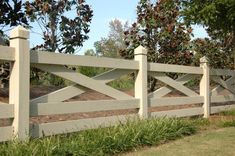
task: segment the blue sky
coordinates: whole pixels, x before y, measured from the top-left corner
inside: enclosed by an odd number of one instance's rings
[[[94,48],[93,47],[94,42],[95,42],[101,39],[101,37],[105,37],[108,35],[109,29],[109,23],[111,20],[116,18],[121,20],[122,21],[129,21],[129,23],[132,23],[136,18],[136,7],[139,0],[86,0],[86,1],[92,8],[94,12],[94,15],[92,20],[90,29],[89,38],[88,40],[84,42],[84,46],[76,53],[79,54],[83,54],[85,50],[90,49]],[[206,32],[205,31],[202,27],[198,26],[194,26],[194,32],[195,36],[194,38],[207,36]],[[35,33],[31,33],[31,42],[32,40],[31,45],[34,45],[40,42],[40,37]],[[37,39],[33,41],[32,37],[33,38]]]

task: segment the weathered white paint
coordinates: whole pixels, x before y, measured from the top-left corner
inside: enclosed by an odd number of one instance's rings
[[[221,106],[215,106],[211,107],[211,113],[213,114],[218,113],[224,111],[230,110],[231,109],[235,109],[235,104],[231,105],[227,105]]]
[[[85,92],[81,86],[77,85],[72,85],[67,87],[66,87],[50,93],[39,97],[31,100],[30,103],[33,104],[39,103],[56,102],[61,102],[76,96],[81,94]]]
[[[213,75],[211,76],[215,75],[220,76],[225,75],[230,76],[234,76],[235,74],[234,70],[224,69],[211,69],[210,71],[210,75]]]
[[[162,87],[153,92],[148,95],[148,98],[157,98],[162,97],[168,94],[173,91],[173,88],[172,88],[168,86],[163,86],[165,87]],[[199,75],[186,74],[176,79],[175,81],[183,85],[193,78],[198,76]]]
[[[15,48],[15,60],[12,66],[10,78],[10,89],[9,102],[10,104],[14,104],[14,118],[13,123],[14,133],[17,138],[23,140],[27,138],[28,137],[29,129],[29,91],[30,68],[29,47],[29,43],[27,40],[29,37],[29,31],[25,29],[21,26],[19,26],[15,28],[10,32],[10,46]]]
[[[112,68],[125,69],[138,69],[138,61],[119,59],[109,58],[89,56],[82,56],[65,54],[55,53],[39,51],[32,51],[31,54],[31,63],[42,64],[61,65],[75,65],[79,66],[98,67]]]
[[[204,97],[202,96],[198,96],[194,97],[169,97],[159,98],[155,98],[149,99],[149,103],[150,107],[167,106],[181,105],[192,104],[203,103],[204,99]]]
[[[40,97],[36,98],[32,100],[31,101],[32,104],[37,103],[57,102],[61,102],[69,99],[75,96],[77,96],[85,92],[83,87],[78,85],[72,85],[58,90],[56,91]],[[111,69],[113,70],[108,71],[94,77],[93,78],[93,79],[103,83],[107,83],[116,79],[133,71],[134,70]]]
[[[61,77],[76,83],[83,86],[94,90],[109,96],[116,99],[123,100],[129,99],[133,99],[133,97],[115,89],[100,82],[86,76],[82,74],[76,72],[72,70],[59,65],[48,65],[38,64],[33,66],[42,70],[49,72],[53,74]]]
[[[179,91],[188,96],[199,96],[196,92],[186,87],[181,83],[174,80],[163,73],[151,73],[151,77],[152,76],[157,79],[166,84]]]
[[[211,96],[216,96],[222,91],[225,89],[223,86],[219,85],[218,86],[214,88],[211,92]],[[225,81],[226,85],[231,86],[234,84],[234,80],[235,76],[230,77],[228,80]]]
[[[137,116],[133,114],[134,115],[122,115],[118,116],[102,117],[86,119],[74,120],[57,122],[49,123],[45,123],[31,126],[31,132],[33,137],[40,137],[58,134],[61,134],[75,132],[83,130],[92,129],[94,129],[100,127],[106,127],[113,126],[120,123],[124,123],[130,120],[133,120],[137,118]]]
[[[199,107],[197,107],[195,108],[180,109],[174,110],[170,110],[157,112],[153,112],[151,113],[151,117],[165,117],[163,116],[172,117],[187,117],[191,116],[202,115],[203,113],[203,108]]]
[[[85,112],[104,111],[111,110],[115,110],[130,109],[139,108],[139,100],[137,99],[133,99],[131,100],[109,100],[89,101],[83,101],[65,102],[61,102],[45,103],[41,103],[31,104],[30,107],[30,115],[33,116],[46,115],[63,114],[76,113]]]
[[[14,116],[14,105],[12,104],[0,104],[0,119],[3,118],[13,118]]]
[[[201,68],[197,67],[188,66],[178,65],[167,64],[155,63],[148,63],[148,71],[157,72],[166,72],[179,73],[196,74],[202,74],[203,72],[203,70]]]
[[[200,82],[200,95],[203,96],[204,96],[203,109],[204,107],[204,118],[208,118],[210,115],[210,74],[209,65],[208,61],[206,57],[202,57],[200,60],[200,66],[203,70],[203,75]]]
[[[147,89],[147,70],[148,72],[147,65],[147,50],[141,46],[137,47],[134,52],[135,56],[134,57],[135,61],[139,61],[139,69],[136,76],[135,85],[135,98],[140,99],[140,101],[139,114],[140,118],[145,119],[143,118],[148,118],[148,101],[147,94],[148,96]]]
[[[15,54],[15,49],[11,47],[3,46],[0,45],[0,60],[7,61],[14,61],[15,59],[15,55],[14,52]]]
[[[217,77],[213,76],[212,79],[214,81],[218,83],[219,85],[220,83],[220,87],[221,86],[234,94],[235,94],[235,90],[232,85],[233,83],[232,82],[228,83],[230,81],[225,81],[220,78],[221,77],[215,76]],[[234,79],[233,80],[234,82]]]
[[[223,95],[215,96],[211,96],[211,103],[215,103],[230,102],[235,101],[235,95],[231,94],[227,95]]]
[[[11,126],[7,126],[9,127],[0,127],[0,142],[3,142],[11,140],[14,138],[13,131],[13,127]]]

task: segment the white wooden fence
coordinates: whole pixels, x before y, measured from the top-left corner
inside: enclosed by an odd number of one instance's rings
[[[0,119],[13,118],[13,125],[5,127],[0,127],[0,141],[6,141],[15,138],[24,140],[29,137],[39,137],[57,134],[73,132],[94,128],[101,126],[110,126],[120,122],[124,122],[128,119],[138,116],[143,119],[151,117],[168,116],[184,117],[198,115],[203,115],[207,118],[211,114],[219,112],[231,108],[235,108],[234,105],[210,106],[211,103],[230,102],[235,101],[234,78],[235,74],[234,70],[210,69],[206,58],[202,58],[200,67],[151,63],[147,63],[147,51],[141,46],[135,50],[135,60],[129,60],[106,58],[101,58],[86,56],[78,56],[38,51],[30,52],[28,39],[29,37],[29,32],[20,26],[11,31],[10,47],[0,46],[0,60],[9,61],[12,65],[10,80],[10,85],[9,104],[3,103],[0,104]],[[69,86],[35,99],[30,100],[29,96],[30,80],[29,81],[30,66],[48,72],[76,83],[76,85]],[[121,110],[124,109],[139,109],[139,114],[124,115],[65,121],[37,124],[29,124],[30,117],[35,117],[43,115],[65,114],[69,113],[88,112],[111,110]],[[137,75],[135,83],[135,97],[126,94],[107,85],[107,83],[136,70]],[[86,101],[64,102],[66,100],[83,93],[83,87],[89,88],[109,96],[115,100]],[[91,78],[76,72],[65,67],[64,65],[99,67],[111,68],[112,70]],[[170,106],[194,104],[196,103],[203,103],[203,107],[197,107],[163,111],[151,112],[148,110],[153,107]],[[155,92],[148,94],[147,89],[147,74],[166,84],[166,86],[159,88]],[[195,76],[201,78],[200,87],[200,94],[194,91],[184,85]],[[176,89],[186,96],[180,97],[166,97],[166,95]],[[166,73],[180,73],[183,75],[175,80],[167,76]],[[210,90],[210,80],[219,84],[214,89]],[[229,91],[229,95],[220,95],[219,93],[225,89]],[[225,81],[220,77],[225,75],[229,78]]]

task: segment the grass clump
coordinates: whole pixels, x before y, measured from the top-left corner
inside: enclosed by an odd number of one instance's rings
[[[122,77],[109,83],[108,84],[112,87],[116,89],[123,90],[129,90],[134,88],[134,80],[129,76],[122,76]]]
[[[233,110],[228,110],[220,113],[220,115],[227,116],[235,116],[235,109],[231,109]]]
[[[26,156],[31,155],[88,155],[110,155],[119,153],[125,151],[132,150],[140,146],[157,145],[168,141],[173,140],[186,135],[190,135],[196,133],[196,127],[191,123],[188,120],[172,118],[159,118],[161,119],[138,120],[130,121],[125,124],[120,124],[114,127],[94,129],[68,135],[62,135],[44,138],[42,139],[31,139],[26,142],[19,142],[15,141],[4,143],[0,145],[0,155],[22,155]]]
[[[235,127],[235,120],[230,120],[232,121],[226,121],[222,122],[222,127]]]

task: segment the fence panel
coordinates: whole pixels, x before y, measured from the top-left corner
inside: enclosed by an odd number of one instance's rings
[[[31,51],[31,53],[30,62],[34,64],[42,64],[61,65],[74,65],[79,66],[98,67],[112,68],[125,69],[138,69],[138,68],[139,65],[137,61],[120,59],[106,58],[100,58],[92,56],[84,56],[72,55],[55,53],[39,51]]]
[[[85,101],[65,102],[61,102],[45,103],[41,103],[31,104],[30,108],[31,108],[30,114],[32,115],[30,116],[48,115],[61,114],[76,113],[87,112],[102,111],[113,110],[132,109],[139,108],[139,100],[137,99],[133,99],[129,100],[109,100],[89,101]]]
[[[211,73],[211,80],[212,82],[217,84],[218,85],[214,85],[211,91],[211,102],[213,103],[217,103],[234,102],[235,100],[235,91],[234,87],[235,83],[234,78],[235,80],[235,74],[234,70],[222,69],[211,69],[210,75]],[[224,109],[219,109],[211,108],[211,111],[214,112],[218,112],[219,110],[223,110]],[[231,108],[229,107],[233,105],[229,105],[225,106],[219,106],[221,107],[216,106],[219,108]],[[215,109],[216,111],[214,111]]]
[[[113,126],[119,123],[124,123],[131,120],[135,119],[138,116],[134,115],[121,115],[119,116],[103,117],[87,119],[74,120],[57,122],[32,125],[31,130],[31,135],[34,137],[40,137],[53,135],[57,134],[61,134],[75,132],[83,130],[99,128],[100,127],[106,127]]]
[[[11,32],[11,47],[0,46],[0,61],[11,61],[12,67],[10,81],[10,104],[0,103],[0,119],[13,118],[13,126],[0,127],[0,141],[7,141],[14,137],[23,140],[30,136],[39,137],[72,132],[100,127],[112,126],[118,123],[125,123],[126,121],[135,119],[137,116],[141,118],[168,116],[183,117],[199,115],[204,115],[204,117],[209,117],[210,113],[216,113],[233,108],[235,108],[235,105],[229,104],[221,106],[210,106],[211,103],[235,102],[235,94],[234,83],[235,73],[233,70],[217,69],[209,69],[208,63],[206,58],[202,58],[200,67],[154,63],[147,63],[147,50],[141,46],[135,49],[135,56],[134,60],[128,60],[108,58],[101,58],[89,56],[80,56],[54,53],[42,51],[33,51],[29,52],[29,45],[27,39],[29,35],[28,31],[21,27],[18,27]],[[76,83],[75,84],[29,101],[29,81],[30,63],[31,66],[58,76]],[[55,115],[87,112],[91,112],[115,110],[123,110],[126,109],[138,109],[138,114],[112,116],[75,120],[36,124],[29,125],[29,117],[36,117],[46,115]],[[135,72],[136,76],[134,92],[134,97],[111,87],[106,84],[131,72]],[[85,92],[87,88],[94,90],[108,96],[114,100],[85,101],[65,102],[64,101],[81,94]],[[65,67],[70,65],[94,67],[111,68],[111,70],[91,78]],[[148,95],[147,89],[148,75],[166,84]],[[186,86],[186,84],[195,77],[201,79],[199,92],[192,88]],[[153,107],[166,107],[170,107],[177,106],[175,110],[169,110],[154,112],[150,112]],[[168,97],[166,96],[176,90],[183,94],[176,97]],[[168,76],[167,73],[173,73],[180,74],[178,78],[174,79]],[[210,81],[217,84],[210,90]],[[200,104],[203,103],[203,107],[199,105],[191,107],[190,104]],[[178,105],[187,107],[179,109]]]

